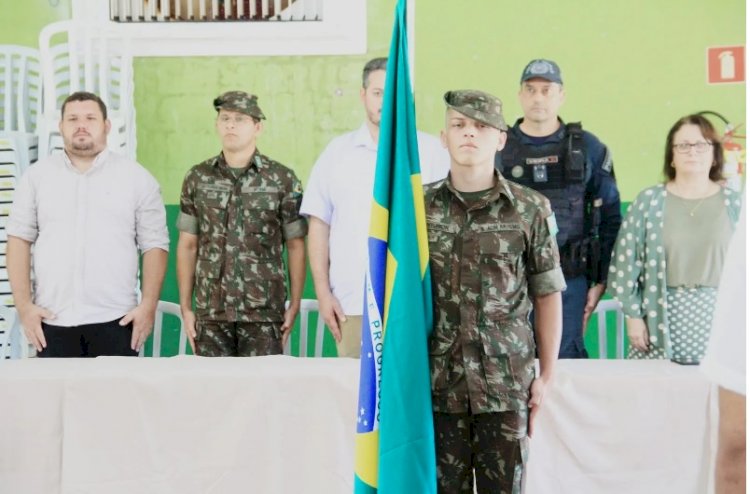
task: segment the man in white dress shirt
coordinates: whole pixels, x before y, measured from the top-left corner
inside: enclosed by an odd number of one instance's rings
[[[366,272],[367,244],[385,77],[387,58],[375,58],[364,66],[360,95],[366,114],[366,120],[359,129],[334,138],[319,157],[312,170],[302,202],[301,213],[309,217],[308,254],[320,312],[336,341],[339,356],[359,358],[360,352],[364,281]],[[446,177],[450,166],[450,157],[438,139],[422,132],[418,132],[418,146],[423,183],[431,183]]]
[[[107,149],[107,136],[111,127],[105,104],[93,93],[78,92],[70,95],[63,104],[59,129],[64,141],[64,152],[41,159],[25,173],[18,186],[6,230],[8,235],[7,267],[15,303],[27,338],[36,347],[39,357],[95,357],[101,355],[135,356],[152,329],[157,304],[166,268],[169,240],[166,224],[166,215],[158,183],[142,166]],[[138,302],[139,251],[142,255],[142,299]],[[31,250],[33,244],[33,293],[31,283]]]

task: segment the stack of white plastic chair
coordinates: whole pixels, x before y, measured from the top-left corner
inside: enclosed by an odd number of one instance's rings
[[[37,159],[37,147],[36,126],[42,103],[41,96],[40,55],[39,50],[15,45],[0,45],[0,154],[0,162],[3,166],[0,170],[0,177],[18,176],[32,163]],[[13,163],[18,170],[9,169],[6,165]]]
[[[8,279],[5,258],[5,253],[7,242],[5,227],[13,199],[14,192],[19,179],[28,166],[38,159],[36,129],[41,107],[41,93],[40,56],[39,51],[31,48],[13,45],[0,45],[0,305],[12,306],[13,302]]]
[[[63,21],[44,26],[39,37],[44,94],[42,113],[39,124],[39,157],[62,151],[63,143],[58,129],[62,104],[66,97],[75,91],[86,91],[96,94],[105,102],[112,127],[108,139],[108,147],[134,159],[136,147],[135,136],[135,113],[133,101],[133,82],[132,57],[129,38],[114,26],[72,21]]]
[[[17,312],[15,308],[0,305],[0,363],[8,359],[13,359],[26,358],[35,355],[35,351],[30,346],[22,330]]]

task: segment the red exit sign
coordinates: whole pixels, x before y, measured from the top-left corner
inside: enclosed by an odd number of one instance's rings
[[[745,51],[744,46],[721,46],[707,48],[707,72],[709,84],[732,83],[740,83],[745,81]]]

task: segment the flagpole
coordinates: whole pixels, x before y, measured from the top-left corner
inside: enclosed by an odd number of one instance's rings
[[[415,76],[414,71],[415,65],[414,61],[415,55],[415,0],[407,0],[407,31],[409,43],[409,56],[410,78],[412,93],[414,93],[415,81]]]
[[[394,26],[387,66],[373,192],[368,244],[368,269],[365,277],[359,398],[355,441],[354,492],[360,494],[434,493],[437,489],[436,459],[431,399],[428,338],[432,330],[432,303],[426,227],[421,184],[412,87],[405,82],[413,72],[408,61],[414,56],[406,33],[413,31],[414,0],[398,0],[395,11]]]

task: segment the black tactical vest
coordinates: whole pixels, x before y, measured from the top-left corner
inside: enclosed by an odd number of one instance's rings
[[[578,243],[585,238],[585,219],[586,159],[583,143],[583,135],[580,123],[568,123],[563,140],[537,146],[525,145],[520,142],[515,129],[509,130],[506,144],[502,152],[497,154],[495,164],[505,178],[538,191],[548,198],[555,215],[559,231],[556,238],[562,253],[569,244]]]

